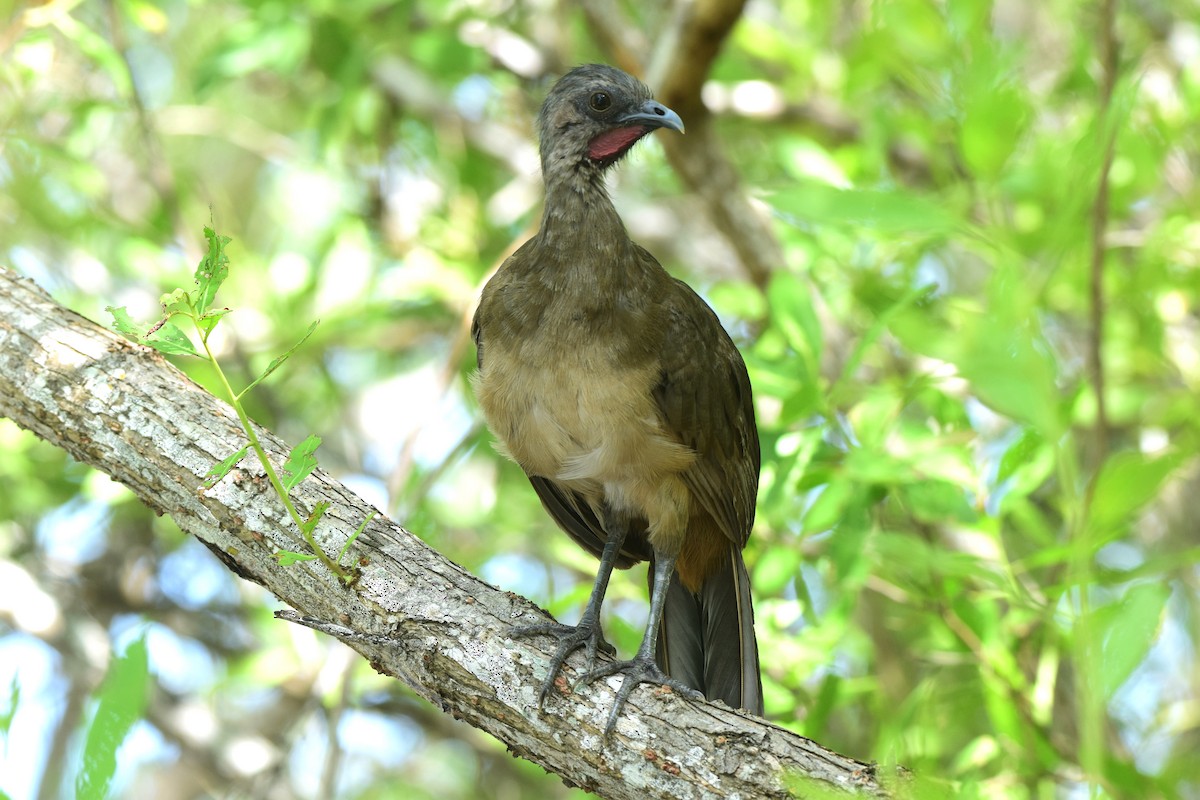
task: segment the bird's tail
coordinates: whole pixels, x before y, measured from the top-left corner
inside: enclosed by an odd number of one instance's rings
[[[762,690],[748,574],[739,548],[729,543],[729,559],[723,559],[721,567],[707,578],[695,594],[683,586],[677,575],[673,576],[666,601],[656,649],[656,662],[667,675],[700,691],[710,700],[718,700],[761,716],[763,712]],[[652,582],[654,572],[652,563],[649,573]]]

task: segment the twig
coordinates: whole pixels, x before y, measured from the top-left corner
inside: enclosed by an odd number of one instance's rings
[[[1092,229],[1090,277],[1090,330],[1088,340],[1088,359],[1096,400],[1096,416],[1094,428],[1095,463],[1102,463],[1109,449],[1109,427],[1105,394],[1105,374],[1102,354],[1105,316],[1105,303],[1103,283],[1109,196],[1109,174],[1114,157],[1115,133],[1109,119],[1118,66],[1118,55],[1115,37],[1115,0],[1104,0],[1101,10],[1100,28],[1101,92],[1098,114],[1098,133],[1103,139],[1103,157],[1092,212]]]
[[[129,58],[129,43],[125,33],[120,11],[115,0],[108,0],[105,5],[108,13],[114,49],[118,52],[129,83],[129,100],[135,112],[146,158],[145,175],[158,196],[174,229],[176,240],[192,261],[201,257],[188,235],[174,178],[171,168],[163,154],[158,134],[139,91],[137,75]]]
[[[327,711],[325,716],[326,732],[326,749],[324,762],[322,768],[318,797],[335,797],[338,777],[343,756],[343,751],[338,734],[339,725],[344,711],[351,703],[355,663],[347,658],[343,648],[335,654],[331,649],[330,656],[343,659],[340,668],[340,686],[337,700]]]

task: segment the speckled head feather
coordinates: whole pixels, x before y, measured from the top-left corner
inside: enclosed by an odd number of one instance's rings
[[[574,68],[557,82],[546,97],[538,117],[539,140],[544,174],[548,182],[574,173],[581,169],[598,174],[619,160],[641,138],[655,129],[664,127],[683,132],[683,124],[677,114],[654,100],[650,89],[635,78],[620,70],[607,65],[589,64]]]

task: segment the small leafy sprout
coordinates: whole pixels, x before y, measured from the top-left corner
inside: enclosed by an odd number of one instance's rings
[[[318,463],[315,452],[320,445],[322,440],[318,436],[311,434],[293,449],[283,467],[283,480],[284,488],[290,492],[297,485],[305,479],[316,467]]]
[[[248,444],[209,469],[201,487],[211,489],[226,476],[253,450],[273,487],[312,553],[281,551],[276,554],[281,565],[288,566],[303,561],[319,560],[349,585],[358,578],[358,569],[341,567],[341,561],[350,545],[374,516],[373,511],[343,546],[336,561],[328,557],[316,542],[314,531],[329,507],[327,502],[319,502],[307,518],[301,518],[288,493],[312,473],[318,463],[315,453],[321,442],[319,437],[311,435],[293,449],[284,465],[282,479],[268,458],[240,401],[243,396],[277,370],[314,332],[319,322],[314,321],[302,338],[285,353],[272,360],[266,369],[240,392],[235,392],[209,346],[209,337],[230,308],[213,308],[217,292],[229,274],[229,260],[225,252],[230,237],[218,235],[211,227],[204,227],[209,248],[194,272],[195,288],[189,291],[179,287],[161,297],[162,317],[149,326],[135,322],[124,307],[108,307],[117,331],[136,342],[168,355],[186,355],[202,358],[210,362],[247,436]],[[189,324],[195,333],[195,340],[185,332]]]
[[[249,443],[225,459],[210,468],[206,474],[202,488],[207,489],[211,488],[221,481],[246,455],[250,448]]]

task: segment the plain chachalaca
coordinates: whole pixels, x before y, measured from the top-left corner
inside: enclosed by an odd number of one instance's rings
[[[549,514],[578,544],[601,558],[594,588],[578,626],[540,624],[513,629],[516,635],[549,634],[559,643],[539,697],[543,703],[569,654],[585,648],[587,667],[581,683],[618,673],[625,675],[604,733],[611,733],[627,698],[638,682],[657,682],[762,715],[761,685],[748,576],[741,553],[753,524],[760,455],[747,370],[740,354],[710,307],[686,284],[671,277],[649,253],[630,239],[605,189],[604,174],[641,138],[659,127],[684,132],[679,115],[652,99],[649,89],[631,76],[609,66],[585,65],[568,72],[550,91],[537,118],[546,203],[539,232],[506,260],[485,287],[473,324],[479,371],[474,381],[479,402],[503,452],[523,468]],[[651,609],[644,638],[633,660],[595,666],[596,650],[613,651],[601,633],[600,610],[613,567],[626,568],[642,560],[650,561]]]

